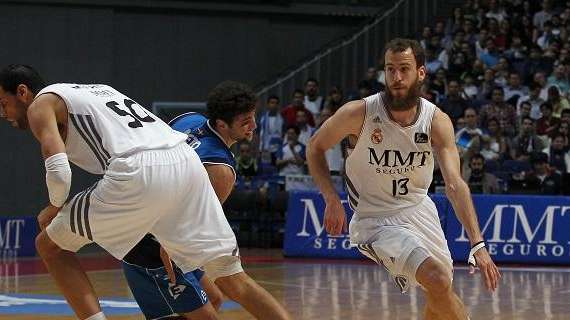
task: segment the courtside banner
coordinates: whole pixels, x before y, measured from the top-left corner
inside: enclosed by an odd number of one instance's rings
[[[288,256],[311,257],[344,258],[365,258],[355,247],[351,247],[349,237],[347,232],[335,237],[328,235],[324,228],[323,222],[325,205],[322,197],[318,192],[312,191],[299,191],[295,192],[290,192],[287,212],[285,238],[284,245],[284,254]],[[347,202],[345,193],[341,193],[340,196],[347,212],[347,222],[350,222],[352,215],[352,211],[349,207]]]
[[[479,221],[489,252],[495,261],[500,262],[554,264],[570,264],[570,197],[554,196],[534,196],[526,195],[522,196],[510,195],[474,195],[473,198]],[[470,247],[466,232],[459,222],[449,204],[445,232],[451,253],[454,261],[466,261]]]
[[[35,244],[35,239],[38,232],[38,226],[36,217],[0,217],[0,257],[4,258],[9,257],[27,257],[36,255]]]

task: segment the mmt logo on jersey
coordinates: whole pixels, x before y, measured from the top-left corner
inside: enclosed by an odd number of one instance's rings
[[[503,262],[563,263],[570,263],[570,233],[566,230],[570,230],[570,200],[566,197],[528,196],[474,196],[474,202],[478,213],[480,225],[487,244],[489,253],[498,261]],[[468,251],[469,243],[464,229],[457,220],[454,214],[450,211],[446,232],[451,251],[454,259],[465,260]]]
[[[285,255],[292,256],[328,257],[349,258],[363,258],[356,248],[350,246],[350,240],[348,234],[344,233],[338,236],[329,236],[324,229],[324,214],[325,204],[320,194],[313,192],[291,192],[289,199],[284,248]],[[346,200],[341,200],[348,215],[347,219],[348,223],[353,215]],[[341,194],[341,199],[346,199],[346,195]]]

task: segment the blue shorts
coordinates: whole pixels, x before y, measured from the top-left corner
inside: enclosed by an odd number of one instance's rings
[[[126,279],[133,295],[144,315],[148,319],[156,319],[191,312],[199,308],[208,303],[208,299],[206,293],[200,285],[200,280],[205,273],[201,270],[197,270],[184,274],[179,268],[175,266],[176,280],[176,285],[171,285],[166,271],[164,267],[153,269],[148,269],[122,261],[122,265]]]

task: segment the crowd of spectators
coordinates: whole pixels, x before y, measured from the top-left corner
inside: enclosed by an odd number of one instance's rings
[[[563,182],[570,172],[570,81],[570,1],[466,0],[464,5],[454,9],[452,18],[424,27],[417,39],[425,50],[428,77],[422,86],[422,96],[433,103],[450,116],[456,131],[456,140],[462,162],[463,175],[474,193],[518,193],[569,194],[569,182]],[[305,149],[309,139],[322,123],[347,101],[362,98],[385,89],[382,61],[376,66],[368,68],[355,89],[341,87],[321,88],[317,79],[308,78],[303,87],[284,97],[272,96],[263,102],[258,115],[258,138],[254,142],[240,144],[237,156],[238,170],[246,181],[260,177],[306,174]],[[345,155],[343,146],[339,145],[325,154],[333,175],[342,175]],[[434,191],[440,181],[435,170]]]

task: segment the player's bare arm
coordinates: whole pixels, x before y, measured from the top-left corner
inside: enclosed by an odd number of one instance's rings
[[[446,186],[446,194],[451,203],[458,218],[466,230],[472,246],[484,240],[483,239],[480,229],[468,186],[462,178],[460,172],[460,162],[458,152],[455,143],[453,127],[450,119],[446,114],[437,109],[432,124],[432,143]],[[500,275],[499,271],[491,259],[485,247],[474,253],[478,265],[484,277],[486,286],[490,290],[496,289]]]
[[[45,94],[37,98],[29,107],[27,111],[28,122],[31,130],[40,144],[43,157],[46,161],[47,167],[54,155],[56,158],[58,154],[65,154],[65,147],[63,139],[60,132],[61,125],[58,126],[58,117],[62,124],[61,118],[66,118],[66,112],[57,112],[62,108],[61,103],[65,111],[65,106],[61,98],[51,94]],[[63,203],[61,199],[65,200],[69,191],[71,176],[71,172],[64,172],[60,174],[56,174],[46,177],[48,188],[50,195],[50,204],[39,213],[38,218],[38,222],[42,230],[46,228],[59,211]],[[66,159],[61,160],[66,162]]]
[[[225,165],[211,165],[205,164],[206,169],[211,183],[220,202],[223,204],[229,196],[234,186],[235,178],[234,172],[229,166]]]
[[[327,232],[333,235],[339,235],[346,226],[346,215],[338,194],[334,187],[331,179],[328,165],[325,156],[326,151],[342,141],[341,140],[347,136],[354,136],[358,137],[364,122],[365,113],[365,104],[364,99],[347,103],[336,112],[332,117],[328,119],[309,141],[307,151],[307,160],[310,173],[324,198],[326,203],[324,224]]]

